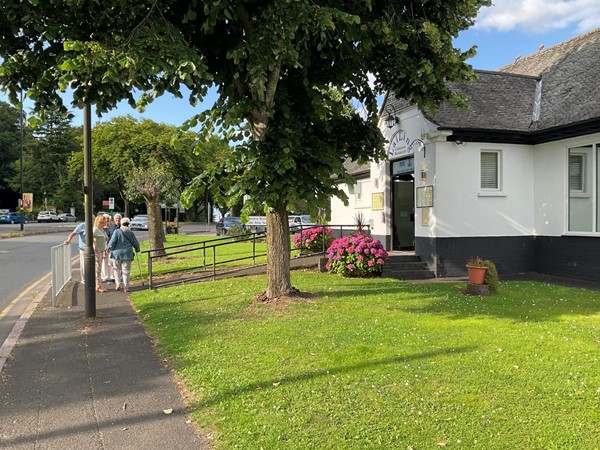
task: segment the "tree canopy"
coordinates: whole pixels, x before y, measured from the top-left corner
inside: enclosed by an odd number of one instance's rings
[[[19,159],[20,155],[20,138],[19,111],[5,102],[0,102],[0,195],[4,191],[8,191],[8,180],[18,173],[18,168],[14,167],[13,162]],[[15,200],[14,205],[18,204]]]
[[[190,128],[201,122],[205,137],[218,131],[236,143],[232,159],[212,171],[212,175],[231,173],[236,178],[228,193],[234,198],[249,193],[252,203],[267,205],[269,260],[266,295],[272,297],[289,292],[289,244],[286,207],[290,200],[306,199],[314,210],[325,203],[330,194],[345,197],[332,181],[332,175],[349,182],[342,164],[348,156],[359,162],[383,157],[383,140],[377,128],[377,95],[388,90],[423,107],[434,108],[442,102],[460,104],[463,100],[450,91],[446,82],[473,79],[472,68],[464,62],[475,50],[463,52],[453,47],[452,38],[472,24],[478,9],[490,0],[430,0],[422,3],[409,0],[299,0],[295,1],[221,0],[147,0],[84,2],[77,0],[11,0],[0,5],[0,83],[7,87],[14,102],[21,88],[35,101],[37,112],[63,106],[57,90],[72,89],[74,106],[92,103],[100,113],[113,107],[123,98],[141,106],[164,91],[182,97],[181,86],[187,86],[191,103],[201,100],[210,84],[217,85],[219,99],[209,111],[202,112],[187,123]],[[348,107],[351,100],[360,101],[366,109],[363,117]],[[197,183],[188,190],[188,201],[198,194]],[[144,93],[135,99],[136,90]]]
[[[201,170],[200,159],[194,156],[194,147],[195,135],[191,133],[181,133],[176,145],[172,145],[171,140],[176,131],[175,127],[145,119],[137,120],[130,116],[122,116],[95,125],[92,135],[93,158],[96,176],[105,184],[115,186],[125,206],[126,215],[130,213],[128,205],[129,201],[144,200],[150,223],[150,241],[153,249],[163,249],[165,237],[162,228],[160,203],[172,205],[181,193],[181,185],[187,183]]]

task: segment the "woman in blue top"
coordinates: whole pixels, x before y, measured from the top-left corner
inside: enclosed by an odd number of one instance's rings
[[[124,292],[128,292],[128,288],[130,279],[131,264],[134,257],[134,250],[139,253],[140,249],[139,244],[134,234],[129,228],[130,221],[128,217],[121,218],[121,224],[120,228],[114,231],[109,242],[108,247],[111,251],[115,266],[115,281],[116,285],[115,289],[119,290],[122,284]]]

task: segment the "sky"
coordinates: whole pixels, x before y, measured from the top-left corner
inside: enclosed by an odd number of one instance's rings
[[[543,46],[547,48],[594,29],[600,27],[600,0],[493,0],[493,6],[481,9],[473,27],[461,33],[455,42],[455,46],[464,50],[477,45],[477,56],[466,61],[476,69],[495,70],[511,62],[519,56],[524,57],[537,51]],[[93,113],[93,122],[105,121],[113,117],[129,114],[135,117],[151,119],[158,122],[179,126],[186,120],[203,109],[201,104],[193,109],[185,99],[176,99],[168,94],[159,98],[146,108],[145,112],[139,113],[124,102],[115,109],[99,118]],[[216,95],[213,90],[205,100],[204,106],[209,107]],[[75,114],[74,125],[81,119],[81,111],[71,111]]]

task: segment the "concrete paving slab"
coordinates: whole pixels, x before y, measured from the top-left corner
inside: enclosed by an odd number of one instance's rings
[[[150,340],[123,292],[110,291],[97,294],[97,318],[84,318],[84,291],[80,283],[72,283],[59,298],[59,307],[50,308],[50,298],[44,298],[27,323],[0,376],[0,448],[23,449],[74,449],[87,448],[112,449],[208,449],[209,443],[195,428],[189,419],[182,395],[170,369],[157,358]],[[77,305],[72,306],[75,297]],[[165,414],[171,408],[173,413]]]

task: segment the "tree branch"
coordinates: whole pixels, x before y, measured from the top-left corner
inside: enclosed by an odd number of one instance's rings
[[[265,93],[265,101],[267,108],[271,108],[273,105],[278,82],[280,78],[281,64],[282,64],[279,58],[276,63],[274,68],[269,75],[267,82]]]

